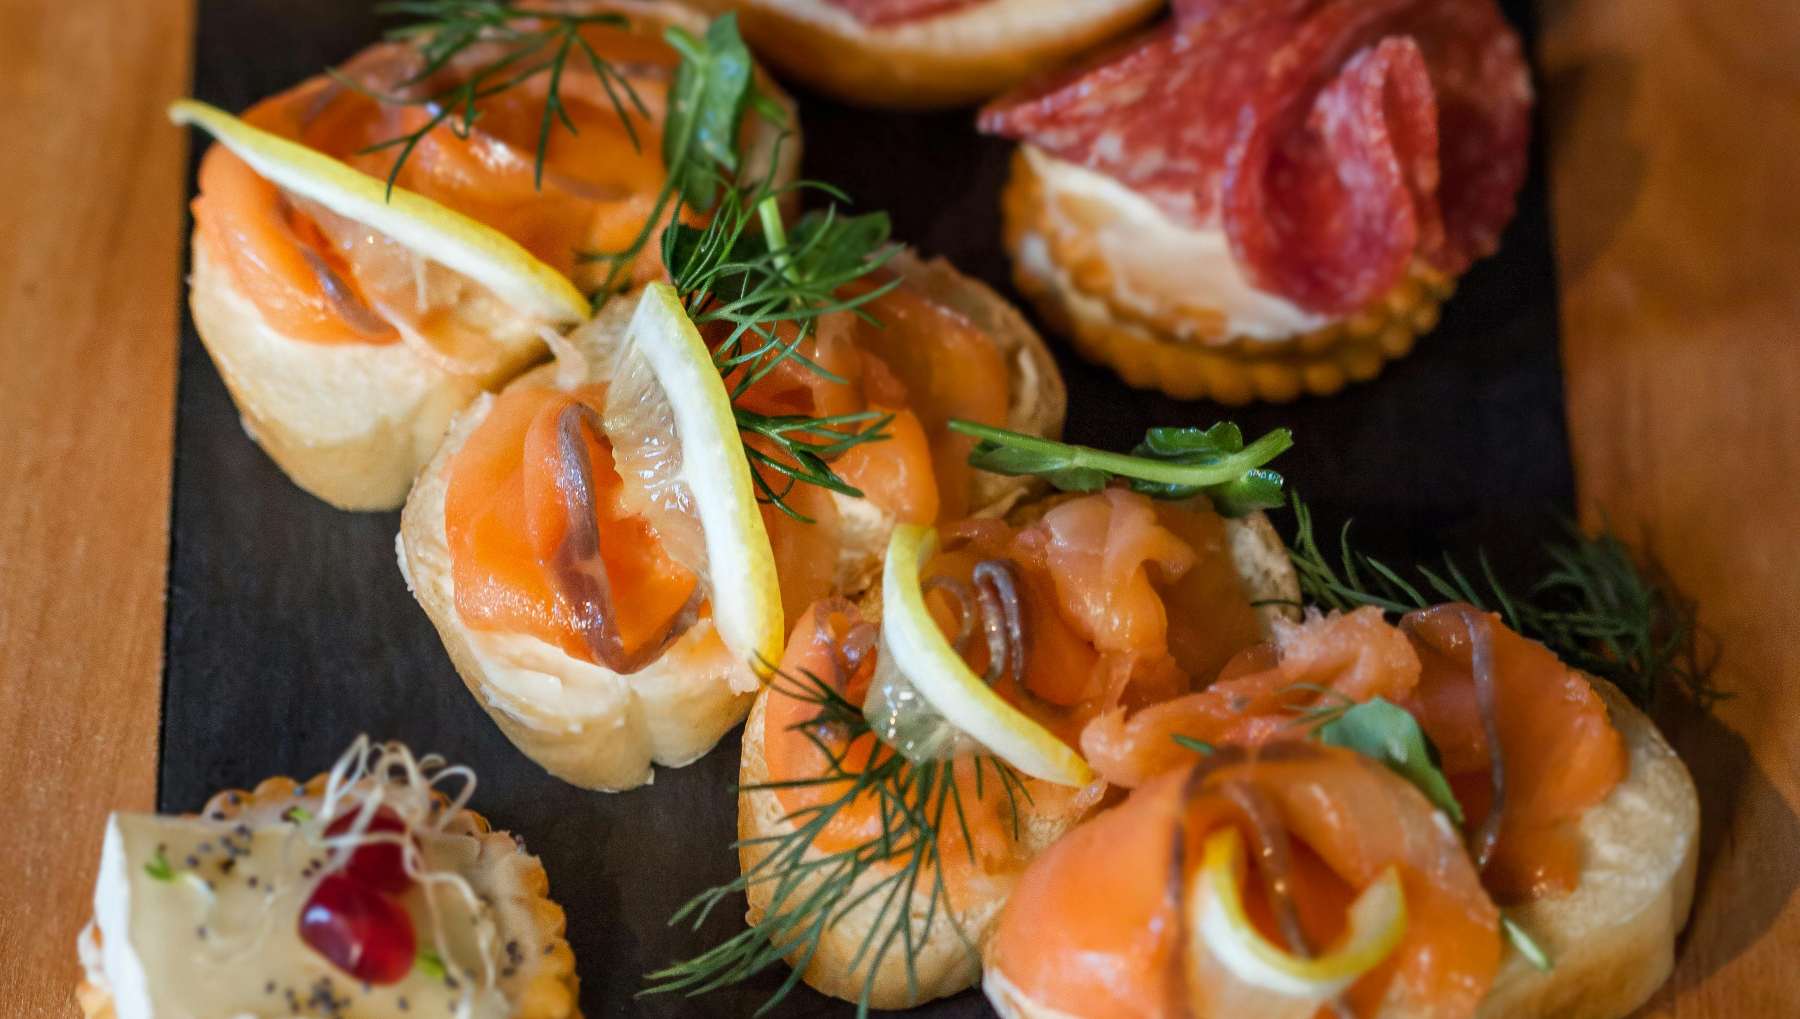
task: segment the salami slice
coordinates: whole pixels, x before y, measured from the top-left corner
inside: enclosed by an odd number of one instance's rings
[[[1398,282],[1415,256],[1452,275],[1496,249],[1525,173],[1532,94],[1519,40],[1490,0],[1175,0],[1175,19],[1125,48],[995,102],[981,113],[982,130],[1031,142],[1050,154],[1113,176],[1191,228],[1222,227],[1239,262],[1258,286],[1317,313],[1343,314],[1359,309]]]
[[[844,10],[863,23],[872,26],[885,26],[929,18],[981,2],[983,0],[826,0],[830,5]]]

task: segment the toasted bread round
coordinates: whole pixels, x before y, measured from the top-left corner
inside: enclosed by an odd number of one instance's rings
[[[543,948],[523,956],[517,972],[508,977],[514,988],[513,1019],[581,1019],[578,998],[579,983],[573,953],[565,937],[566,917],[563,908],[549,897],[548,878],[540,860],[526,851],[523,843],[507,832],[493,830],[485,816],[465,807],[444,828],[468,833],[481,844],[473,859],[482,867],[510,867],[529,900],[525,904]],[[284,776],[267,778],[251,790],[225,790],[213,795],[198,816],[218,821],[256,819],[251,823],[267,823],[298,806],[316,809],[325,794],[329,776],[323,772],[303,783]],[[101,962],[101,936],[97,922],[90,921],[78,936],[77,947],[84,971],[74,996],[86,1019],[117,1019],[114,995],[107,985]],[[440,792],[436,802],[448,806],[448,801]]]
[[[924,896],[908,900],[914,944],[911,979],[901,949],[888,952],[870,978],[868,957],[853,963],[881,908],[878,898],[863,902],[822,933],[818,949],[803,975],[807,984],[827,994],[856,1002],[868,983],[870,1007],[885,1009],[905,1008],[972,987],[982,974],[977,951],[987,940],[1016,879],[1032,859],[1091,813],[1107,791],[1102,781],[1076,791],[1031,779],[1024,780],[1031,797],[1019,812],[1020,836],[1012,870],[988,874],[969,893],[937,910],[928,926]],[[1265,516],[1259,513],[1227,522],[1229,551],[1248,598],[1254,602],[1298,602],[1299,584],[1284,546]],[[739,794],[740,864],[747,873],[771,851],[766,843],[752,842],[794,831],[777,797],[767,791]],[[758,695],[743,734],[739,787],[748,788],[770,780],[764,753],[763,719],[767,690]],[[774,890],[767,881],[749,887],[748,923],[760,923],[769,908]],[[877,618],[880,604],[873,596],[863,604],[864,617]],[[880,877],[871,871],[855,886],[860,890]],[[793,895],[802,897],[816,881],[803,881]],[[1019,508],[1014,518],[1028,516],[1037,504]]]
[[[1636,1010],[1667,978],[1673,966],[1675,937],[1686,922],[1693,895],[1699,823],[1698,797],[1688,771],[1653,724],[1610,683],[1593,680],[1628,748],[1629,770],[1625,780],[1582,817],[1579,827],[1584,863],[1578,887],[1566,896],[1538,900],[1506,911],[1549,955],[1553,967],[1541,971],[1517,951],[1508,949],[1494,983],[1477,1014],[1484,1019],[1620,1019]],[[1003,1019],[1076,1019],[1067,1013],[1038,1004],[994,967],[984,972],[983,989]],[[1379,1019],[1412,1019],[1436,1014],[1428,1002],[1407,1001],[1398,993],[1382,1006]]]
[[[1006,429],[1053,439],[1061,437],[1067,406],[1067,393],[1061,374],[1046,344],[1016,307],[984,283],[962,273],[943,258],[923,259],[905,248],[886,263],[925,296],[963,316],[979,327],[1001,352],[1007,365],[1009,396]],[[836,590],[855,597],[868,589],[879,574],[882,558],[897,519],[867,500],[841,495],[834,497],[842,528]],[[973,472],[968,503],[974,516],[1001,516],[1043,485],[1038,479]]]
[[[574,657],[547,643],[526,635],[474,631],[465,625],[456,606],[451,557],[445,530],[445,506],[452,460],[489,413],[493,398],[483,395],[456,417],[444,442],[423,471],[402,513],[396,553],[407,584],[437,629],[454,666],[472,694],[518,748],[551,773],[575,785],[606,791],[629,789],[652,781],[652,765],[684,766],[702,755],[745,716],[756,681],[751,669],[711,636],[711,618],[701,619],[649,666],[627,677]],[[601,330],[624,330],[633,302],[617,299],[608,305],[598,322],[570,336],[582,364],[579,378],[559,377],[557,364],[544,365],[515,380],[511,386],[568,386],[601,380],[602,360],[591,339]]]
[[[1418,337],[1434,327],[1455,282],[1421,262],[1394,289],[1355,314],[1333,318],[1314,315],[1253,287],[1235,266],[1221,230],[1195,231],[1171,221],[1147,201],[1100,174],[1026,145],[1018,151],[1002,199],[1005,244],[1012,258],[1015,284],[1084,357],[1112,368],[1129,384],[1184,399],[1207,398],[1230,405],[1330,394],[1379,374],[1387,362],[1410,353]]]
[[[224,267],[214,263],[198,230],[193,236],[190,302],[196,329],[231,393],[247,432],[302,489],[343,510],[389,510],[402,505],[415,477],[441,441],[452,416],[483,391],[491,391],[548,354],[540,334],[551,324],[523,313],[496,321],[489,306],[478,324],[491,340],[491,351],[477,369],[455,372],[403,342],[384,344],[318,344],[288,336],[273,328]],[[744,163],[757,174],[772,166],[777,185],[794,179],[801,151],[796,132],[776,147],[782,129],[753,116]],[[616,10],[656,29],[675,24],[695,32],[703,31],[708,20],[686,5],[665,0],[595,0],[582,8]],[[786,110],[789,124],[798,124],[795,104],[758,68],[759,86]]]
[[[939,14],[873,26],[825,0],[695,0],[698,6],[714,12],[738,10],[744,33],[764,59],[795,79],[853,104],[912,109],[943,107],[973,103],[994,96],[1038,72],[1058,64],[1148,19],[1163,6],[1158,0],[982,0]]]

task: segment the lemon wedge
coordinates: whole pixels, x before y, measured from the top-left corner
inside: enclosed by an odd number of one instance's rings
[[[911,759],[948,756],[974,743],[1026,774],[1061,785],[1084,786],[1094,777],[1087,763],[1063,741],[995,693],[956,652],[926,607],[919,574],[938,544],[935,529],[903,524],[894,529],[887,548],[882,586],[883,614],[878,674],[864,708],[878,734]]]
[[[503,233],[428,198],[396,186],[389,197],[386,182],[299,143],[251,125],[224,111],[197,100],[178,100],[167,111],[173,123],[201,127],[271,183],[369,227],[433,261],[478,282],[515,307],[551,322],[578,322],[589,316],[589,303],[571,281]]]
[[[1252,924],[1240,890],[1246,874],[1243,839],[1236,827],[1226,827],[1206,839],[1201,865],[1191,878],[1187,895],[1190,992],[1207,1000],[1200,1014],[1306,1019],[1392,953],[1405,933],[1407,917],[1402,885],[1397,870],[1391,867],[1359,895],[1349,908],[1347,928],[1335,943],[1313,958],[1295,954],[1271,942]]]
[[[714,625],[728,648],[764,675],[781,656],[784,628],[776,566],[727,390],[710,352],[670,286],[655,282],[644,288],[611,356],[606,412],[607,430],[616,445],[628,441],[637,449],[616,449],[620,464],[645,464],[644,473],[660,473],[653,486],[685,486],[686,494],[672,498],[682,511],[697,518],[706,563]],[[662,449],[672,427],[675,449]]]

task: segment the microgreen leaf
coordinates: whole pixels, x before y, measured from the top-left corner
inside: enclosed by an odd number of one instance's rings
[[[739,167],[738,130],[753,90],[753,65],[751,56],[738,31],[735,12],[714,19],[700,38],[675,25],[666,30],[665,39],[683,56],[670,90],[667,120],[663,137],[663,156],[673,188],[687,205],[703,210],[712,208],[719,192],[717,168],[734,175]]]
[[[149,877],[160,882],[172,882],[176,876],[175,872],[167,857],[163,847],[159,846],[152,857],[144,866],[144,870]]]
[[[291,807],[283,813],[282,819],[289,822],[299,824],[312,820],[313,816],[311,812],[304,807],[296,805]]]
[[[1553,968],[1554,963],[1548,952],[1512,918],[1502,913],[1500,922],[1503,934],[1509,943],[1536,969],[1547,972]]]
[[[1404,709],[1380,696],[1346,709],[1314,730],[1315,737],[1325,743],[1350,749],[1379,761],[1419,789],[1431,803],[1461,826],[1464,815],[1442,771],[1437,752],[1413,716]]]
[[[415,961],[415,969],[428,978],[435,981],[443,981],[447,974],[447,968],[440,954],[429,948],[419,947]]]
[[[1135,491],[1159,499],[1187,499],[1204,493],[1222,515],[1235,516],[1281,504],[1282,477],[1262,467],[1293,444],[1287,429],[1276,429],[1245,446],[1240,429],[1227,421],[1208,428],[1153,428],[1129,455],[1064,443],[953,418],[949,429],[979,439],[969,458],[970,465],[994,474],[1041,476],[1061,491],[1093,492],[1116,480],[1123,480]]]

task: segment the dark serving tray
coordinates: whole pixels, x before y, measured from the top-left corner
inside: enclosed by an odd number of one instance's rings
[[[667,917],[694,892],[734,877],[736,734],[694,766],[659,772],[652,786],[618,796],[581,791],[550,777],[514,750],[462,687],[429,622],[406,591],[393,557],[398,515],[340,513],[295,488],[245,435],[224,387],[184,318],[177,433],[159,808],[193,811],[218,787],[251,785],[268,774],[310,775],[328,766],[357,733],[398,739],[473,766],[482,779],[473,805],[543,857],[554,897],[566,907],[586,1015],[749,1015],[786,972],[697,999],[635,997],[645,972],[697,952],[740,928],[742,908],[720,910],[701,933],[667,926]],[[1054,344],[1070,385],[1069,439],[1114,448],[1133,444],[1151,424],[1205,424],[1230,416],[1253,435],[1278,424],[1293,429],[1298,444],[1276,464],[1314,507],[1323,532],[1354,516],[1364,541],[1401,561],[1480,541],[1503,554],[1573,501],[1557,344],[1556,290],[1541,160],[1537,158],[1501,252],[1468,273],[1436,332],[1377,381],[1328,399],[1236,410],[1137,393]],[[924,116],[869,113],[802,95],[806,175],[840,184],[865,207],[891,211],[897,236],[1011,293],[995,199],[1006,172],[1008,144],[974,135],[969,111]],[[195,95],[236,110],[341,60],[379,34],[365,0],[203,0],[199,9]],[[801,988],[781,1005],[780,1015],[842,1014],[850,1008]],[[978,992],[919,1009],[933,1016],[988,1014]],[[1529,26],[1525,4],[1507,3],[1516,22]]]

